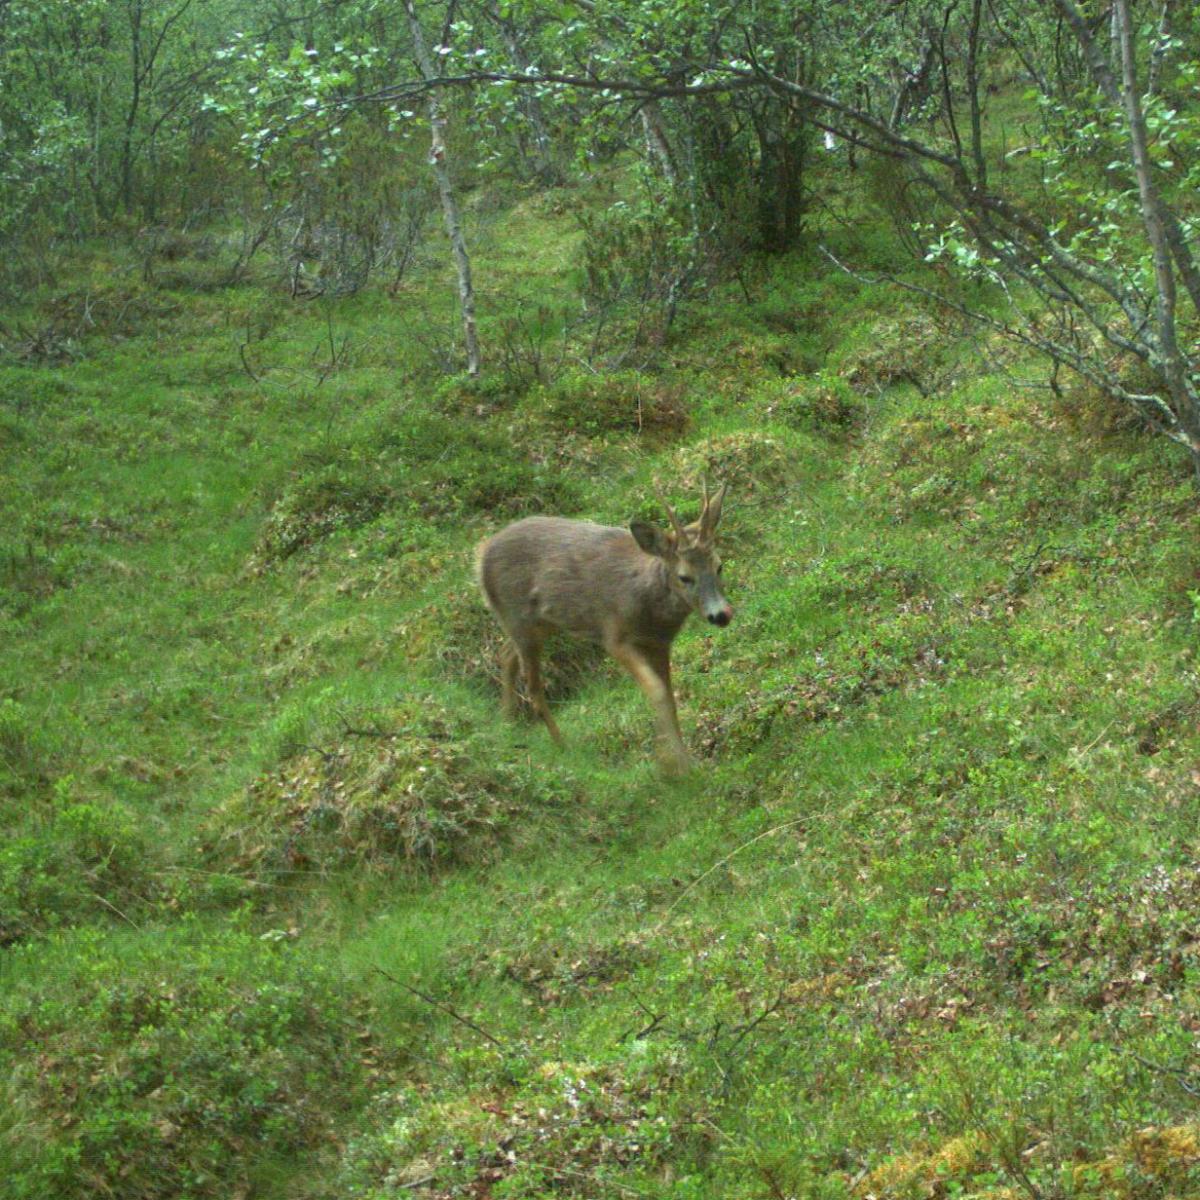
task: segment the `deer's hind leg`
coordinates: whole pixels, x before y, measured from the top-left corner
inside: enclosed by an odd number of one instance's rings
[[[555,743],[562,744],[563,738],[546,701],[540,665],[540,657],[544,634],[530,630],[519,638],[514,635],[513,640],[519,656],[530,704],[535,712],[543,721]]]
[[[510,638],[501,650],[502,688],[502,711],[507,719],[514,719],[519,715],[520,702],[516,687],[517,678],[520,671],[520,655],[515,643]]]

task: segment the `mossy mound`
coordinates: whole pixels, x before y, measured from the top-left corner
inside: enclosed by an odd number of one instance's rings
[[[401,861],[436,863],[486,857],[498,847],[507,824],[519,813],[557,800],[562,780],[535,777],[519,763],[488,761],[459,716],[428,699],[414,700],[360,717],[347,716],[340,731],[316,745],[295,746],[277,767],[258,776],[245,789],[218,806],[207,823],[203,840],[204,851],[213,862],[240,870],[307,872],[351,866],[358,870],[385,869]]]
[[[853,1193],[857,1200],[927,1200],[955,1195],[974,1197],[978,1200],[1007,1200],[1016,1194],[1005,1189],[982,1192],[971,1189],[970,1181],[987,1167],[989,1160],[986,1141],[981,1135],[974,1134],[953,1138],[934,1150],[911,1152],[893,1159],[872,1171],[858,1184]]]
[[[374,472],[364,473],[332,464],[296,479],[288,484],[273,504],[259,536],[255,550],[255,565],[263,566],[282,561],[339,531],[353,530],[374,520],[395,500],[395,491]]]
[[[377,1112],[378,1127],[354,1139],[343,1159],[340,1181],[351,1195],[407,1194],[420,1186],[428,1196],[538,1196],[558,1194],[586,1197],[631,1193],[629,1186],[613,1187],[613,1174],[639,1179],[649,1189],[662,1179],[673,1141],[683,1136],[696,1114],[662,1113],[664,1099],[679,1087],[671,1066],[650,1062],[634,1072],[620,1065],[546,1060],[534,1067],[518,1093],[476,1094],[423,1107],[404,1092],[385,1097]],[[637,1194],[661,1194],[640,1188]]]
[[[858,338],[851,338],[847,347],[832,364],[846,381],[857,390],[878,392],[898,383],[910,383],[924,395],[942,391],[953,381],[955,363],[953,349],[955,341],[965,333],[963,326],[949,327],[944,317],[914,308],[898,319],[879,318],[865,323]]]
[[[669,381],[635,371],[590,372],[573,371],[564,374],[551,384],[532,390],[524,406],[540,427],[595,436],[628,434],[637,435],[651,441],[667,441],[683,435],[691,422],[685,384],[678,381]]]
[[[800,435],[783,431],[743,429],[733,432],[718,434],[701,442],[679,448],[669,456],[664,475],[674,493],[699,497],[707,479],[711,491],[721,482],[729,485],[731,501],[777,495],[797,480],[797,462],[805,458],[794,443]]]
[[[935,1149],[899,1155],[874,1170],[859,1182],[852,1193],[857,1200],[924,1200],[956,1196],[980,1200],[1013,1200],[1029,1194],[1043,1195],[1041,1181],[1055,1175],[1063,1195],[1109,1200],[1131,1200],[1145,1196],[1182,1197],[1195,1195],[1200,1176],[1200,1126],[1182,1125],[1139,1130],[1115,1151],[1097,1160],[1058,1165],[1045,1161],[1047,1143],[1032,1135],[1026,1148],[1005,1147],[981,1132],[955,1137]]]
[[[841,376],[832,371],[822,370],[808,376],[797,376],[768,381],[758,389],[756,396],[763,405],[765,415],[770,419],[781,421],[791,427],[836,439],[844,438],[862,426],[867,418],[867,406],[857,389]]]

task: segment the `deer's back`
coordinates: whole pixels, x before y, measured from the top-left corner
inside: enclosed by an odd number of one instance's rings
[[[478,558],[480,583],[488,602],[507,629],[543,625],[598,640],[613,621],[626,622],[645,606],[653,563],[625,529],[556,517],[529,517],[504,528],[481,546]]]

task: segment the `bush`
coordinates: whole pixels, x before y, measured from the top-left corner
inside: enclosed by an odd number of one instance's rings
[[[584,235],[579,244],[583,300],[595,324],[594,345],[606,340],[623,356],[631,346],[661,345],[674,322],[680,304],[718,273],[718,247],[706,243],[681,192],[663,195],[656,181],[646,175],[632,200],[619,200],[606,209],[576,215]]]
[[[136,964],[93,941],[74,937],[65,980],[35,994],[11,996],[0,1018],[0,1052],[9,1080],[0,1108],[0,1141],[7,1142],[5,1194],[15,1200],[89,1200],[98,1196],[137,1200],[202,1200],[249,1194],[256,1160],[314,1148],[328,1137],[334,1114],[353,1091],[359,1069],[345,1002],[326,975],[306,961],[302,975],[282,957],[287,952],[269,942],[225,930],[216,962],[213,947],[190,945],[150,963]],[[237,977],[229,977],[234,954],[240,957]]]
[[[52,928],[73,925],[114,910],[121,912],[132,902],[142,903],[157,890],[150,846],[129,810],[113,802],[80,801],[73,796],[74,780],[67,775],[54,786],[54,811],[11,836],[0,849],[0,946]]]

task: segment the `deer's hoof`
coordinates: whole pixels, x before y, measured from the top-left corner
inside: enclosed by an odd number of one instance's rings
[[[695,767],[695,760],[684,750],[663,754],[660,759],[661,767],[665,775],[671,778],[682,778],[690,774]]]

